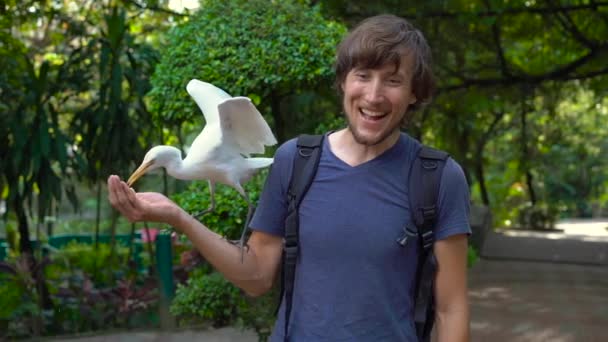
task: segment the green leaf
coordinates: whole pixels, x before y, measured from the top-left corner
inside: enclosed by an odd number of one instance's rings
[[[48,124],[46,120],[42,119],[40,123],[39,128],[38,134],[36,138],[34,138],[38,140],[36,142],[39,146],[40,153],[41,157],[46,159],[50,157],[51,141],[50,137]]]

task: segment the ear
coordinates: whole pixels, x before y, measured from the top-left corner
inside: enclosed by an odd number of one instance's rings
[[[417,102],[417,98],[413,92],[412,92],[410,97],[409,104],[411,105]]]

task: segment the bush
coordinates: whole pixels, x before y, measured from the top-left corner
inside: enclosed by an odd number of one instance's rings
[[[252,329],[257,333],[259,342],[263,342],[268,341],[269,338],[276,319],[276,309],[279,304],[280,290],[279,286],[275,286],[268,294],[255,298],[245,297],[244,304],[239,309],[239,313],[237,321],[237,325],[250,329]]]
[[[232,188],[221,184],[216,186],[215,197],[216,204],[214,211],[205,215],[202,219],[207,227],[227,238],[234,240],[240,238],[241,233],[247,216],[248,206],[246,202],[238,192]],[[201,181],[193,181],[185,191],[174,195],[170,198],[186,211],[190,213],[195,213],[207,209],[210,205],[209,190],[207,182]],[[263,186],[263,181],[266,177],[268,169],[264,169],[245,184],[244,188],[253,204],[258,202],[260,191]]]
[[[181,284],[177,287],[175,296],[171,305],[170,312],[184,322],[189,324],[198,322],[200,318],[206,319],[211,321],[214,327],[220,327],[234,323],[238,312],[238,308],[244,304],[242,295],[239,289],[230,284],[222,275],[216,272],[206,273],[204,269],[199,268],[192,273],[185,285]]]
[[[260,341],[266,341],[269,337],[276,318],[275,312],[278,302],[279,290],[277,286],[267,294],[257,298],[251,298],[247,296],[239,289],[226,280],[223,275],[212,270],[207,266],[194,270],[185,284],[179,284],[170,309],[172,314],[178,318],[182,324],[188,325],[197,324],[208,320],[215,328],[230,325],[235,325],[254,330],[258,335]]]
[[[555,209],[545,204],[539,204],[533,205],[528,203],[519,209],[518,222],[519,227],[524,229],[545,230],[553,229],[558,216],[558,211]]]
[[[479,259],[478,254],[476,250],[473,246],[468,246],[467,259],[467,265],[469,268],[473,266],[477,261]]]
[[[190,78],[196,78],[215,84],[233,95],[249,96],[264,114],[274,98],[279,100],[302,90],[315,90],[320,83],[330,80],[333,75],[331,65],[334,58],[335,48],[346,30],[343,24],[325,19],[321,14],[319,6],[310,6],[299,1],[291,0],[276,1],[271,3],[265,0],[233,0],[229,1],[203,1],[200,10],[193,14],[188,20],[172,29],[168,35],[166,48],[152,78],[153,90],[149,93],[153,111],[159,115],[156,119],[170,125],[200,121],[200,113],[183,89]]]
[[[30,259],[27,257],[20,256],[6,262],[0,262],[0,328],[0,340],[5,337],[13,338],[16,337],[24,337],[34,335],[39,335],[43,328],[44,320],[46,312],[42,310],[40,300],[36,286],[36,282],[31,273],[37,273],[44,265],[47,261],[43,261],[31,269]]]
[[[80,243],[72,241],[65,246],[53,255],[54,264],[49,267],[52,274],[48,274],[50,279],[60,274],[74,274],[78,269],[92,280],[96,287],[101,287],[108,286],[113,283],[115,279],[123,278],[130,272],[129,265],[126,261],[129,251],[128,247],[117,244],[113,254],[110,244],[103,243],[99,243],[96,250],[94,244]]]

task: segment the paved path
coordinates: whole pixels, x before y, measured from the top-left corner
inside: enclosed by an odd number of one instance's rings
[[[155,331],[129,332],[118,333],[85,337],[67,338],[56,338],[48,341],[85,342],[192,342],[196,341],[209,342],[257,342],[257,335],[252,331],[243,331],[230,327],[211,330],[185,330],[174,332],[159,332]]]
[[[514,342],[579,342],[608,341],[608,248],[608,220],[562,221],[557,227],[562,231],[547,233],[516,231],[502,231],[488,235],[482,253],[483,258],[469,271],[469,292],[471,307],[471,341]],[[174,342],[197,341],[222,342],[257,342],[255,334],[230,328],[211,331],[185,331],[169,334],[149,332],[117,334],[66,340],[82,342],[148,342],[165,341]]]
[[[482,253],[483,258],[470,270],[469,283],[469,294],[471,306],[471,323],[472,341],[553,341],[557,342],[592,341],[608,341],[608,252],[608,220],[572,220],[559,222],[556,232],[538,232],[509,230],[492,233],[486,239]]]
[[[482,256],[490,259],[532,261],[555,263],[608,266],[608,220],[574,220],[562,221],[556,225],[557,230],[552,232],[525,231],[519,230],[500,230],[490,233],[486,238],[482,252]]]
[[[608,341],[608,271],[607,267],[530,262],[481,260],[473,269],[470,275],[469,295],[471,307],[471,323],[472,341],[550,341],[554,342],[597,341]]]

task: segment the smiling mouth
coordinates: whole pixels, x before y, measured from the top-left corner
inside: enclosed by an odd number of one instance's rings
[[[369,111],[371,110],[366,110],[359,108],[359,112],[364,119],[371,121],[379,121],[384,118],[388,115],[388,113]]]

